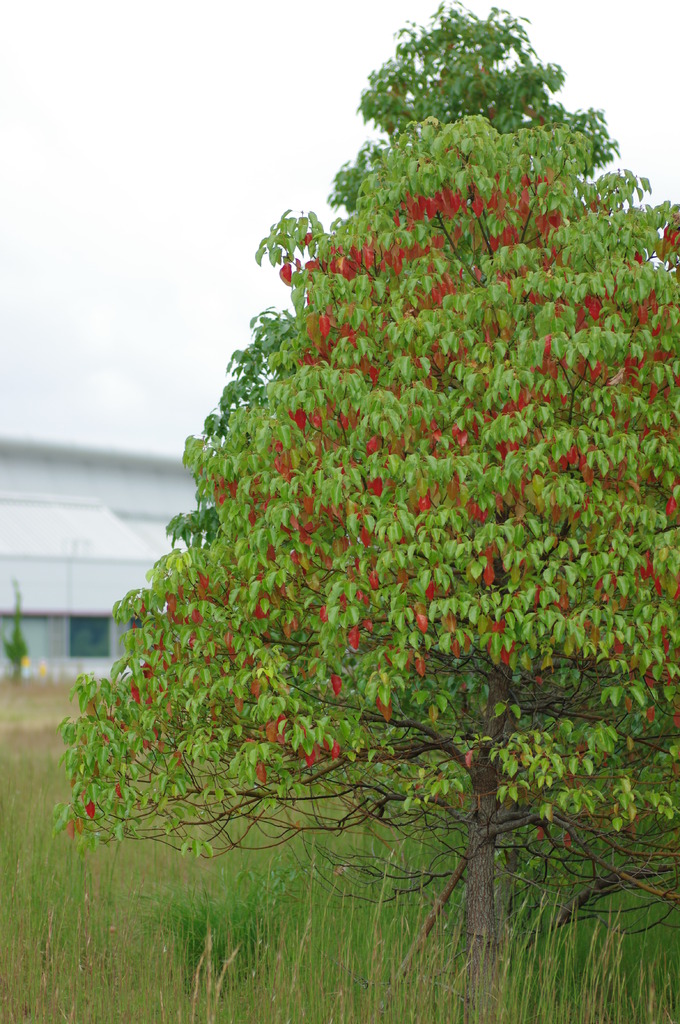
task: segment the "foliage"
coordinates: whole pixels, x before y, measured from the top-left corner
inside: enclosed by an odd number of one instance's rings
[[[266,900],[271,852],[237,853],[221,862],[182,860],[161,845],[126,843],[83,859],[64,836],[53,839],[49,809],[68,787],[52,756],[50,735],[44,733],[44,708],[40,707],[26,726],[0,748],[0,814],[5,825],[0,852],[3,897],[0,901],[0,1019],[8,1024],[30,1020],[35,1024],[70,1020],[101,1024],[237,1021],[241,1024],[281,1024],[304,1016],[307,1021],[342,1021],[351,1024],[377,1019],[389,1024],[423,1020],[425,1005],[428,1024],[458,1024],[461,1020],[460,978],[463,960],[450,955],[457,945],[462,916],[452,907],[405,983],[395,986],[390,1005],[381,1013],[387,983],[407,951],[418,925],[418,910],[413,901],[373,905],[347,895],[341,904],[314,885],[307,886],[304,898],[287,898],[271,907]],[[603,1024],[604,1020],[638,1024],[679,1019],[680,995],[676,981],[680,968],[677,918],[645,935],[626,935],[614,928],[597,936],[585,921],[525,950],[521,936],[504,957],[501,1022],[549,1021],[553,1024]],[[233,940],[240,948],[224,979],[220,1010],[212,1016],[208,1013],[206,955],[198,986],[188,967],[189,954],[173,925],[180,891],[200,891],[204,884],[234,925]],[[248,922],[236,914],[242,866],[254,871],[252,885],[260,887],[261,934],[277,937],[259,946],[259,956],[248,959]],[[213,928],[214,981],[218,980],[220,960],[233,954],[236,945],[219,948],[217,927]],[[603,921],[618,921],[616,896],[597,906]],[[243,902],[251,903],[248,882]]]
[[[278,351],[283,343],[294,334],[295,318],[290,312],[267,309],[251,320],[252,342],[246,349],[234,351],[227,368],[227,374],[233,375],[223,390],[218,409],[207,417],[204,427],[205,436],[217,439],[226,437],[231,416],[242,406],[261,406],[267,404],[267,385],[273,379],[269,361],[271,356]],[[209,545],[219,534],[219,519],[212,500],[202,500],[199,493],[196,510],[190,513],[177,515],[169,524],[168,531],[174,542],[180,540],[188,546],[199,538]]]
[[[17,583],[14,579],[13,584],[15,595],[15,606],[12,632],[9,638],[5,637],[3,632],[2,641],[6,656],[12,665],[14,678],[19,679],[23,659],[27,656],[28,650],[21,627],[21,594]]]
[[[215,499],[221,533],[209,547],[170,553],[156,565],[146,590],[132,594],[117,608],[120,619],[140,618],[110,679],[81,678],[77,687],[82,718],[62,723],[72,798],[57,820],[91,844],[128,835],[154,838],[205,854],[251,844],[251,831],[275,844],[307,830],[339,831],[378,818],[394,832],[467,854],[467,916],[471,958],[494,940],[494,861],[520,850],[530,891],[557,890],[568,919],[588,899],[626,886],[674,902],[678,849],[680,722],[680,553],[678,514],[680,495],[680,224],[676,208],[639,206],[648,183],[625,172],[587,181],[588,143],[562,127],[500,134],[481,117],[443,126],[430,119],[395,142],[351,220],[326,235],[314,216],[282,219],[258,253],[290,269],[297,330],[276,358],[288,377],[270,387],[270,406],[235,412],[226,439],[192,443],[187,450],[203,494]]]
[[[192,979],[204,954],[209,933],[214,966],[217,972],[237,948],[238,952],[236,970],[250,974],[257,966],[258,959],[268,945],[277,941],[277,933],[285,917],[285,905],[290,899],[290,888],[297,883],[295,868],[275,865],[266,873],[245,869],[239,872],[230,871],[228,877],[221,871],[217,887],[197,886],[190,889],[168,885],[151,898],[148,916],[151,926],[160,915],[164,932],[172,937],[184,961],[187,978]]]
[[[399,33],[396,55],[369,76],[369,86],[362,94],[358,111],[366,124],[373,123],[381,138],[365,142],[354,163],[345,164],[336,176],[329,202],[352,213],[356,208],[360,187],[368,172],[381,161],[390,140],[396,138],[410,123],[434,116],[444,123],[452,123],[467,115],[479,114],[488,118],[499,132],[514,132],[521,128],[560,122],[586,135],[589,141],[586,163],[588,171],[603,167],[618,154],[618,144],[609,137],[603,111],[592,109],[571,113],[552,98],[564,85],[565,73],[559,65],[542,63],[531,46],[524,24],[527,19],[516,19],[508,12],[494,8],[486,19],[479,18],[459,3],[440,5],[426,28],[411,23]]]
[[[366,141],[354,162],[345,164],[336,175],[330,204],[354,212],[361,182],[383,159],[389,139],[393,139],[411,123],[432,116],[447,124],[472,113],[488,116],[500,132],[513,132],[524,126],[559,120],[586,134],[590,141],[588,167],[601,167],[618,154],[618,144],[609,138],[601,110],[571,113],[550,98],[563,86],[565,75],[560,66],[538,62],[522,21],[494,8],[488,18],[482,21],[459,4],[441,5],[431,19],[430,27],[418,30],[413,24],[401,31],[395,57],[369,76],[370,87],[362,94],[359,112],[381,132],[381,140]],[[269,310],[252,320],[253,340],[246,350],[234,352],[226,371],[234,375],[225,388],[217,411],[205,419],[204,436],[211,438],[224,438],[231,415],[238,407],[267,404],[267,384],[275,375],[269,361],[292,332],[293,321],[289,313]],[[173,541],[182,540],[185,544],[208,543],[217,535],[218,520],[211,497],[198,494],[196,511],[175,517],[168,527]]]

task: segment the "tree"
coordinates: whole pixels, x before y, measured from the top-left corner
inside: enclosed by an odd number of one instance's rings
[[[609,137],[603,113],[593,109],[571,113],[551,98],[564,84],[565,73],[557,64],[542,65],[531,46],[523,22],[495,7],[484,21],[459,4],[441,4],[425,29],[411,24],[400,32],[395,57],[369,76],[369,87],[362,95],[359,112],[382,133],[382,140],[367,141],[353,164],[347,162],[336,175],[329,201],[334,208],[354,212],[362,179],[382,160],[390,139],[395,139],[410,123],[433,116],[446,124],[472,114],[486,115],[500,132],[513,132],[522,127],[559,121],[585,134],[590,139],[586,163],[590,170],[602,167],[619,153],[617,142]],[[266,384],[273,378],[269,360],[291,336],[292,320],[289,313],[267,310],[251,322],[252,345],[234,353],[226,370],[234,376],[224,389],[218,409],[205,420],[204,433],[209,438],[225,437],[231,414],[241,406],[267,404]],[[219,525],[211,498],[199,498],[196,511],[175,517],[169,527],[173,539],[188,544],[212,540]]]
[[[472,992],[491,981],[497,943],[494,864],[500,848],[525,849],[528,875],[558,889],[564,915],[601,893],[624,887],[677,903],[680,725],[680,283],[678,210],[640,205],[647,183],[625,171],[588,182],[588,141],[562,127],[500,134],[482,118],[442,126],[432,119],[400,136],[364,190],[355,217],[326,234],[314,216],[282,219],[258,253],[289,269],[297,330],[278,366],[291,374],[270,387],[268,407],[236,411],[225,440],[192,442],[187,452],[204,496],[214,497],[221,533],[210,546],[171,553],[157,564],[147,590],[129,595],[117,612],[141,619],[109,680],[80,679],[81,719],[62,724],[73,796],[58,820],[93,843],[127,835],[156,838],[202,854],[247,845],[253,827],[277,843],[308,829],[336,832],[373,819],[430,843],[437,836],[465,859],[467,942]]]
[[[608,136],[603,111],[592,109],[571,113],[552,98],[563,86],[566,74],[558,64],[542,64],[530,43],[524,24],[528,19],[516,19],[508,12],[494,8],[486,19],[479,18],[459,3],[441,4],[429,22],[431,26],[418,28],[413,22],[399,32],[395,57],[369,76],[369,87],[363,92],[358,110],[366,124],[371,122],[383,138],[366,142],[353,163],[345,164],[337,174],[329,202],[350,212],[355,210],[361,182],[386,152],[389,140],[396,138],[411,123],[433,116],[448,124],[475,113],[487,117],[500,132],[514,132],[521,128],[559,122],[585,134],[590,141],[585,163],[589,171],[604,167],[618,152],[618,144]]]
[[[13,627],[11,635],[8,640],[3,634],[2,641],[6,656],[12,665],[13,677],[16,681],[20,678],[22,662],[28,651],[21,627],[21,596],[17,582],[13,579],[13,584],[15,595],[15,607],[13,619]]]
[[[290,312],[267,309],[251,320],[252,342],[246,349],[234,351],[227,368],[227,375],[232,374],[232,378],[224,388],[217,409],[207,417],[204,426],[204,436],[216,439],[227,437],[231,416],[243,406],[263,406],[267,404],[267,386],[274,379],[269,361],[295,333],[295,318]],[[196,509],[189,513],[180,513],[169,523],[168,532],[174,542],[181,540],[186,544],[211,543],[219,533],[220,526],[213,496],[205,498],[198,492]]]

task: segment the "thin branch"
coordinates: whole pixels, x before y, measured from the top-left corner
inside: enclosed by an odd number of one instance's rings
[[[468,854],[467,850],[460,860],[455,870],[444,888],[437,898],[434,905],[428,914],[422,927],[399,967],[395,980],[399,980],[406,976],[410,969],[415,956],[421,951],[427,938],[443,909],[463,875],[467,864]],[[391,982],[386,991],[384,1002],[380,1007],[383,1013],[391,1001],[393,990]]]

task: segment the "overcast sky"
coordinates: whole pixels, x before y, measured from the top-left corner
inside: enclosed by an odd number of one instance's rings
[[[250,319],[263,308],[285,304],[288,293],[269,266],[258,269],[253,257],[260,240],[285,209],[314,210],[327,226],[333,216],[324,202],[337,168],[355,155],[368,132],[355,110],[369,73],[394,53],[394,33],[409,20],[424,24],[436,8],[438,0],[366,0],[275,2],[122,0],[106,4],[98,0],[5,0],[0,15],[0,435],[181,455],[186,435],[201,432],[203,420],[219,399],[230,352],[248,344]],[[622,144],[619,164],[651,179],[654,201],[680,200],[677,61],[680,42],[680,2],[661,0],[643,6],[629,2],[498,0],[498,5],[530,19],[529,36],[541,60],[562,64],[568,80],[560,99],[570,109],[594,106],[605,110],[610,132]],[[491,4],[470,0],[467,7],[486,17]]]

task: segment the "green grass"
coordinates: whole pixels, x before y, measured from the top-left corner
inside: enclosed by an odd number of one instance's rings
[[[76,1024],[216,1022],[342,1024],[462,1021],[461,908],[453,902],[406,979],[395,983],[391,1000],[381,1015],[386,993],[429,905],[362,902],[348,895],[341,898],[311,882],[308,859],[285,849],[238,853],[210,862],[197,862],[153,844],[128,843],[80,858],[68,838],[51,836],[52,807],[69,790],[58,764],[59,748],[41,710],[39,731],[24,730],[2,744],[0,759],[0,1020],[4,1024],[70,1021]],[[546,936],[529,948],[516,944],[502,952],[496,1015],[484,1021],[565,1024],[669,1024],[680,1019],[680,945],[675,928],[659,928],[642,935],[624,936],[617,924],[617,903],[601,904],[601,923],[586,923]]]

